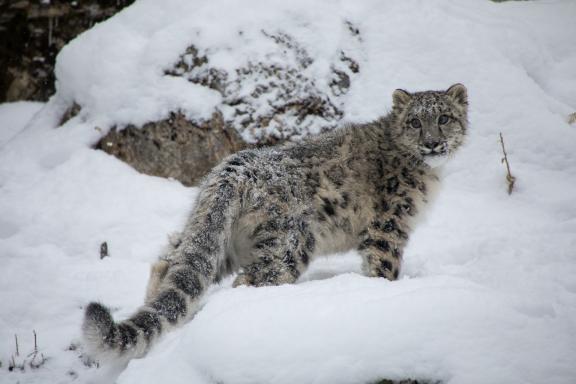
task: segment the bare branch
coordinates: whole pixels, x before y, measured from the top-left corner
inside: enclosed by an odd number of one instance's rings
[[[504,156],[501,161],[506,164],[507,173],[506,178],[508,185],[508,192],[509,196],[512,193],[516,179],[511,173],[510,166],[508,161],[507,154],[505,148],[504,141],[502,133],[500,133],[500,142],[502,147],[502,151]]]

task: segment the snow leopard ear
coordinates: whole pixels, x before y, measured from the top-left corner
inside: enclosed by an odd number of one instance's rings
[[[412,96],[410,93],[402,89],[396,89],[393,93],[392,97],[394,106],[398,106],[401,107],[406,105],[411,100]]]
[[[465,86],[462,84],[458,83],[453,85],[446,90],[446,94],[451,98],[457,103],[461,105],[466,106],[468,103],[467,90]]]

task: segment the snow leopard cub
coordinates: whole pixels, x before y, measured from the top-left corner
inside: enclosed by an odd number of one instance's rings
[[[107,307],[93,302],[86,309],[83,330],[88,351],[97,357],[139,357],[144,355],[154,340],[163,332],[191,318],[198,310],[200,297],[209,285],[227,275],[238,273],[234,285],[266,286],[295,282],[315,256],[356,248],[363,259],[365,275],[393,280],[398,277],[403,252],[416,217],[430,197],[438,181],[437,166],[462,145],[467,131],[467,90],[462,84],[456,84],[444,91],[409,92],[402,90],[394,90],[392,112],[374,122],[345,126],[338,130],[277,147],[242,151],[227,158],[208,175],[202,185],[195,206],[183,231],[173,241],[165,256],[153,267],[145,304],[131,317],[119,323],[114,322]]]

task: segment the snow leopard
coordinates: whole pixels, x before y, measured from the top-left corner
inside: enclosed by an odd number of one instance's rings
[[[212,170],[202,183],[193,209],[181,233],[172,239],[167,251],[153,267],[144,304],[127,320],[115,322],[108,308],[95,302],[86,306],[83,327],[83,337],[88,351],[93,357],[135,358],[144,356],[161,334],[191,319],[199,310],[201,297],[210,285],[227,276],[236,275],[233,286],[271,286],[294,283],[315,257],[355,249],[362,258],[363,273],[370,278],[398,279],[404,250],[417,219],[438,188],[441,164],[461,147],[467,134],[468,95],[464,84],[455,84],[445,90],[413,92],[398,89],[393,92],[391,112],[371,122],[345,125],[333,131],[274,147],[244,150],[228,157]]]

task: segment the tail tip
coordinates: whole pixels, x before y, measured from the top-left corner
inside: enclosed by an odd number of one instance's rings
[[[100,303],[92,302],[86,307],[83,325],[82,327],[84,339],[91,351],[95,352],[101,349],[105,343],[107,338],[111,336],[115,324],[109,309]]]
[[[96,302],[91,302],[86,308],[85,313],[84,324],[84,328],[91,327],[96,327],[103,330],[108,330],[115,324],[108,308],[101,304]]]

